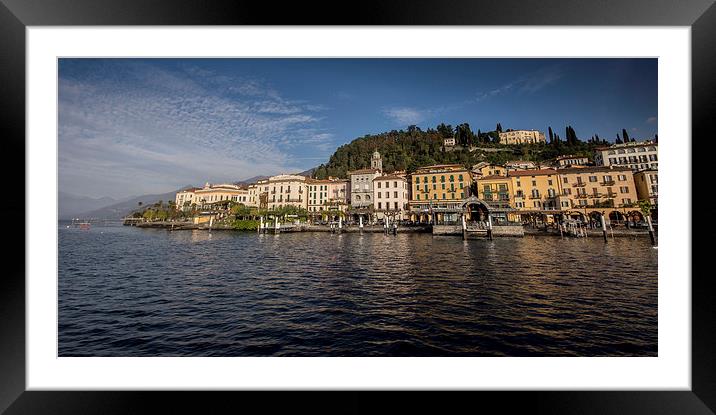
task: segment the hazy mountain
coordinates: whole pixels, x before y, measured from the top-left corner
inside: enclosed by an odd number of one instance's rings
[[[110,197],[92,198],[59,191],[58,194],[58,215],[59,219],[69,219],[82,216],[84,213],[117,203],[119,201]]]
[[[297,173],[300,175],[312,177],[313,175],[313,174],[317,168],[318,167],[314,167],[314,168],[309,169],[300,173]]]
[[[134,197],[124,201],[105,206],[95,210],[85,212],[82,217],[87,218],[110,219],[119,219],[124,217],[132,212],[145,206],[153,204],[161,200],[165,203],[169,201],[174,201],[176,193],[192,186],[186,186],[171,192],[160,194],[153,194]],[[139,206],[139,202],[142,202],[142,207]]]
[[[240,185],[246,185],[255,183],[259,180],[267,179],[270,176],[255,176],[236,182],[235,183],[235,184]]]

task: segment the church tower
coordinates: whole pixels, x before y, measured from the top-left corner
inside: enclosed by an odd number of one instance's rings
[[[382,172],[382,161],[380,153],[376,150],[373,154],[371,160],[371,168],[379,171]]]

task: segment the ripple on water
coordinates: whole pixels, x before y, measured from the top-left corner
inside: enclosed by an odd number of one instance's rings
[[[87,231],[59,228],[59,353],[63,356],[655,356],[657,352],[657,254],[644,239],[612,239],[606,246],[596,238],[584,240],[530,237],[464,241],[459,238],[403,234],[387,237],[381,234],[331,234],[301,233],[274,236],[249,233],[191,231],[171,232],[123,227],[97,227]]]

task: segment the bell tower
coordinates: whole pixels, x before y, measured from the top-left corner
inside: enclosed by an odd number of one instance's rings
[[[379,171],[382,172],[382,159],[380,154],[377,150],[372,154],[371,163],[371,168]]]

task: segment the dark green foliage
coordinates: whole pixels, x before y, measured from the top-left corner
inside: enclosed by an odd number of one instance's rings
[[[232,224],[232,228],[236,230],[253,231],[257,230],[261,221],[255,220],[235,220]]]
[[[595,146],[604,144],[604,142],[583,142],[578,139],[572,126],[567,127],[567,136],[570,141],[566,143],[554,132],[550,144],[503,145],[499,143],[499,135],[497,131],[473,133],[466,122],[454,127],[440,123],[435,130],[431,128],[423,131],[416,127],[405,131],[392,131],[358,138],[349,143],[339,147],[330,158],[328,162],[317,167],[314,173],[314,178],[323,179],[330,176],[348,179],[347,171],[370,167],[371,154],[377,149],[383,158],[383,171],[388,172],[404,170],[410,173],[419,167],[437,164],[460,164],[468,168],[482,161],[499,164],[518,159],[529,160],[541,163],[561,155],[571,154],[592,157]],[[458,145],[448,151],[443,147],[443,140],[454,135]]]

